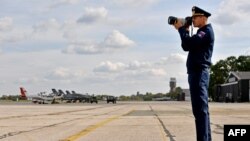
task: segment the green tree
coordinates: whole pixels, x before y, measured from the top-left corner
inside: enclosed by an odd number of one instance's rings
[[[147,91],[146,95],[143,96],[143,100],[146,101],[152,101],[153,95],[152,93],[148,93]]]
[[[210,75],[209,90],[209,94],[212,99],[215,99],[215,93],[216,95],[215,89],[216,91],[216,87],[219,83],[220,84],[226,83],[225,82],[228,77],[230,72],[235,71],[250,71],[250,56],[240,56],[237,58],[233,56],[231,56],[225,59],[226,60],[221,60],[216,63],[216,64],[211,66]]]
[[[237,67],[238,71],[250,71],[250,56],[239,56],[237,60]]]
[[[129,96],[125,96],[123,95],[119,97],[119,100],[123,101],[127,101],[131,99],[130,98]]]
[[[178,99],[178,97],[182,92],[182,88],[180,87],[176,87],[175,91],[173,92],[168,93],[168,94],[166,95],[171,97],[171,99],[176,99],[174,100]]]

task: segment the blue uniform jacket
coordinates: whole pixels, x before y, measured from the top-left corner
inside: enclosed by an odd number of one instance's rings
[[[188,73],[195,72],[201,70],[205,68],[209,68],[211,65],[211,59],[213,50],[214,42],[214,33],[211,24],[208,24],[198,29],[197,34],[196,34],[191,37],[190,38],[189,31],[186,30],[185,27],[180,27],[179,30],[178,29],[182,42],[182,44],[181,44],[184,51],[189,51],[188,56],[186,64]]]

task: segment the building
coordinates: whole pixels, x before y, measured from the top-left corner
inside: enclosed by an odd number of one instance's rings
[[[185,97],[185,101],[191,101],[190,90],[188,89],[182,89],[182,93],[184,93]]]
[[[175,92],[176,86],[176,78],[170,78],[170,93],[173,92]]]
[[[190,93],[189,89],[182,89],[182,92],[179,92],[177,98],[178,101],[191,101]],[[170,93],[176,92],[176,85],[177,81],[175,77],[171,77],[170,80],[170,84],[169,82],[170,88]]]
[[[217,85],[216,92],[216,99],[214,100],[221,102],[249,102],[250,100],[250,72],[231,72],[229,75],[229,76],[224,84]]]

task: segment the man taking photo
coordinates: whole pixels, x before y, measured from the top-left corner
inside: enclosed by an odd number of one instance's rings
[[[188,51],[188,56],[186,64],[187,68],[189,86],[190,88],[192,107],[193,114],[195,118],[196,131],[197,141],[212,141],[211,135],[210,122],[208,102],[208,96],[209,74],[209,69],[211,65],[211,59],[213,50],[214,42],[214,33],[211,24],[207,24],[208,17],[212,16],[210,13],[198,7],[194,6],[192,9],[192,20],[193,26],[198,28],[197,34],[190,36],[189,31],[189,26],[183,25],[183,22],[178,18],[173,25],[178,31],[180,35],[181,39],[181,45],[184,51]]]

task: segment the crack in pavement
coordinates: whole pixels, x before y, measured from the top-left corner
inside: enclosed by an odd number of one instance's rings
[[[163,128],[165,133],[166,133],[167,137],[169,137],[170,141],[176,141],[174,138],[175,136],[171,134],[171,133],[166,127],[163,122],[157,114],[156,114],[151,106],[150,104],[149,106],[151,111],[155,113],[155,114],[154,114],[160,123],[162,127]]]

